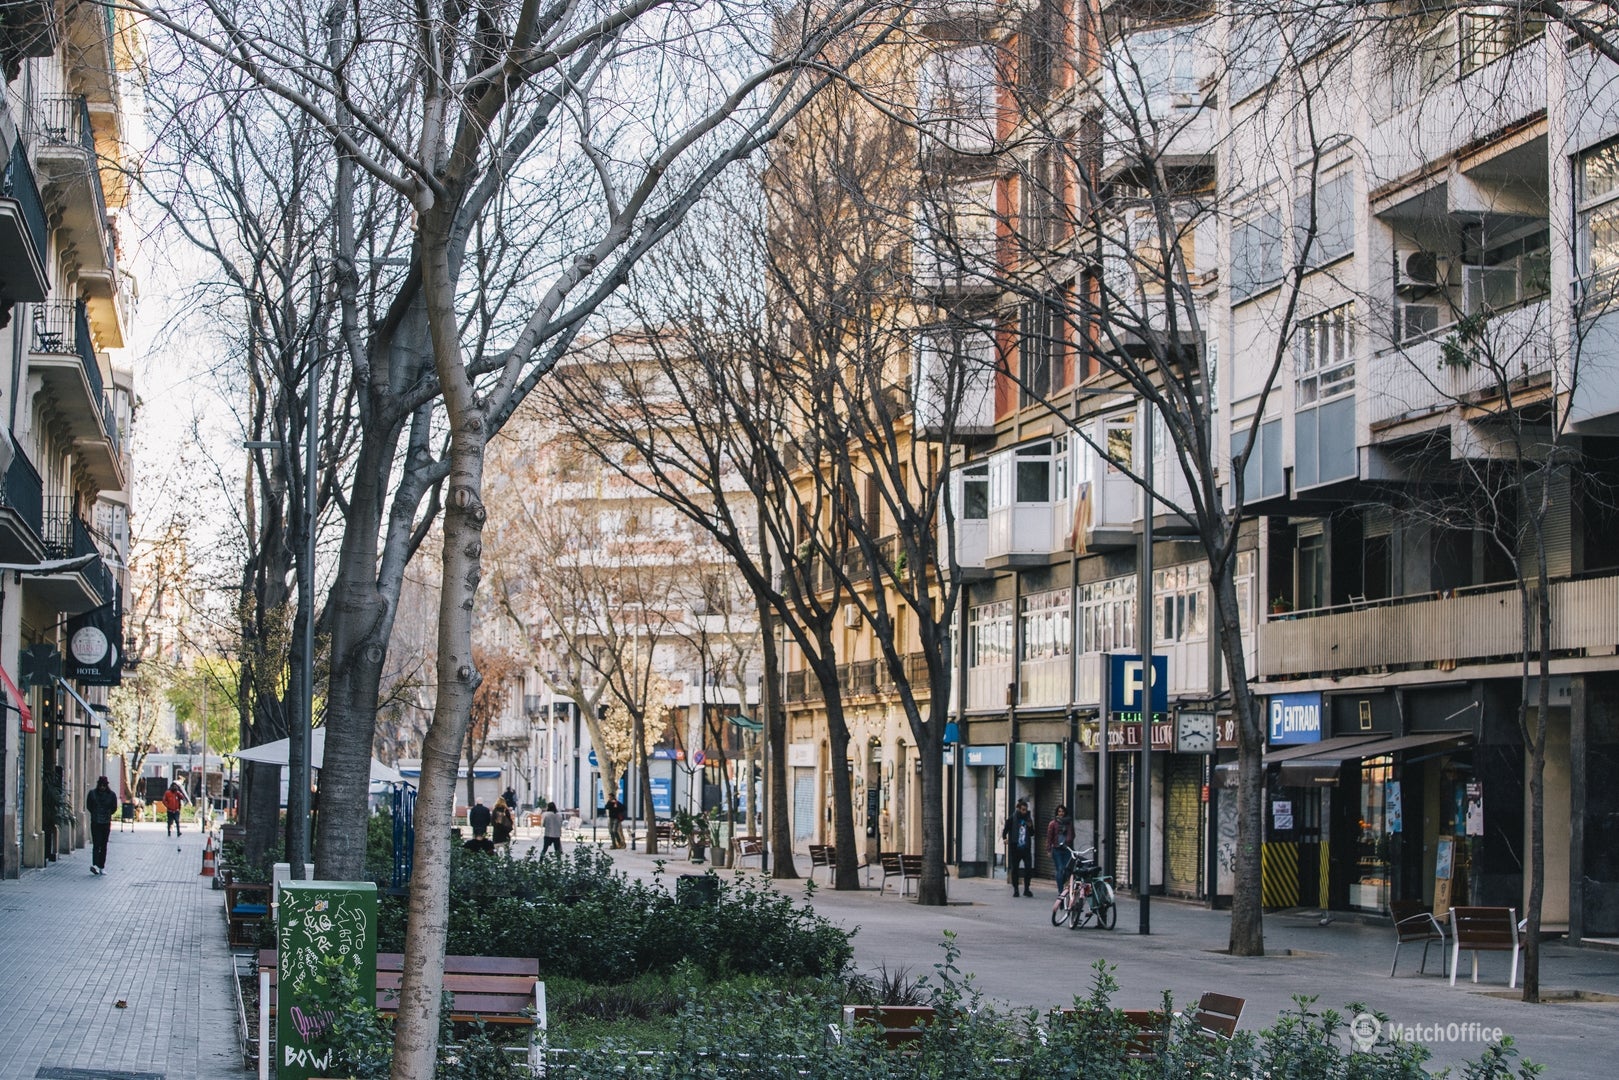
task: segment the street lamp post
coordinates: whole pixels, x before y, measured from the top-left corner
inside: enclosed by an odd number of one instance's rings
[[[1154,695],[1153,634],[1153,574],[1154,456],[1153,433],[1154,410],[1150,401],[1144,400],[1142,418],[1142,462],[1141,467],[1143,508],[1142,543],[1139,565],[1138,639],[1143,675],[1141,734],[1138,781],[1136,787],[1138,813],[1136,835],[1137,873],[1139,904],[1139,934],[1150,934],[1150,878],[1151,862],[1150,839],[1153,700]]]

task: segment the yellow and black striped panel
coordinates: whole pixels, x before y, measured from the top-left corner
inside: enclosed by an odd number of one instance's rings
[[[1268,841],[1262,845],[1262,902],[1265,908],[1287,908],[1299,906],[1299,880],[1298,845],[1293,842]]]

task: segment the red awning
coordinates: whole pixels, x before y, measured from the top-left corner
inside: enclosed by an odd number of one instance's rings
[[[36,732],[32,715],[24,695],[19,689],[8,674],[0,666],[0,681],[20,715],[21,732],[26,734]]]

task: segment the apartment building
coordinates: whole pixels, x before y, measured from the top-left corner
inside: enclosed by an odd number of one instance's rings
[[[563,404],[572,385],[620,416],[643,408],[669,426],[658,437],[682,438],[680,415],[657,349],[638,333],[626,332],[584,348],[557,371],[558,397],[530,402],[514,417],[486,472],[492,525],[487,550],[491,567],[490,603],[477,633],[481,642],[523,658],[521,678],[512,684],[508,706],[492,726],[490,746],[524,805],[551,802],[591,818],[605,803],[601,760],[582,712],[581,698],[623,716],[619,693],[633,691],[645,699],[651,807],[642,806],[639,765],[619,790],[634,816],[667,819],[677,810],[701,811],[735,798],[742,815],[756,814],[761,758],[758,735],[759,623],[750,598],[727,555],[706,532],[657,494],[658,481],[633,446],[617,444],[591,418],[606,415]],[[723,483],[734,512],[746,520],[747,488],[738,474]],[[621,767],[629,753],[628,737],[614,747]]]
[[[119,212],[127,199],[122,147],[124,116],[119,82],[135,63],[139,42],[125,15],[100,5],[26,2],[8,6],[0,43],[6,90],[0,100],[0,147],[6,162],[0,197],[0,356],[4,478],[0,491],[0,560],[8,568],[0,584],[0,667],[4,672],[3,770],[0,774],[0,865],[8,878],[89,842],[83,798],[105,768],[104,688],[117,682],[124,648],[121,617],[129,548],[128,439],[132,417],[133,377],[110,356],[123,347],[133,302],[133,284],[120,268]]]
[[[917,162],[931,193],[916,216],[915,429],[927,437],[931,371],[965,363],[993,373],[951,428],[951,569],[961,580],[947,764],[948,859],[964,874],[994,873],[1004,851],[998,830],[1015,798],[1029,798],[1042,821],[1062,802],[1128,885],[1219,904],[1231,892],[1236,732],[1191,491],[1165,415],[1142,404],[1119,372],[1168,365],[1199,387],[1219,499],[1241,517],[1233,562],[1243,663],[1267,721],[1264,888],[1267,905],[1384,911],[1391,900],[1525,905],[1529,735],[1538,725],[1541,596],[1547,612],[1546,925],[1580,935],[1613,933],[1612,806],[1593,779],[1612,755],[1615,457],[1611,214],[1618,129],[1608,62],[1573,32],[1507,7],[1464,5],[1402,18],[1123,2],[1085,7],[939,3],[918,10]],[[1152,650],[1167,659],[1169,709],[1151,722],[1110,724],[1113,750],[1153,743],[1152,777],[1140,778],[1138,756],[1098,753],[1108,654],[1137,654],[1145,470],[1153,475]],[[794,781],[795,836],[822,839],[830,813],[814,792],[834,765],[802,749]],[[1141,782],[1151,785],[1150,882],[1134,881],[1129,807]],[[857,794],[888,784],[881,751],[850,755]],[[815,692],[789,664],[788,702]]]
[[[1412,19],[1401,29],[1327,26],[1274,79],[1275,59],[1249,65],[1252,77],[1228,89],[1229,159],[1257,163],[1253,198],[1232,209],[1226,339],[1231,440],[1259,426],[1261,452],[1249,465],[1250,504],[1260,517],[1259,557],[1271,612],[1259,628],[1256,686],[1272,701],[1268,842],[1300,875],[1266,882],[1272,902],[1381,911],[1391,902],[1527,904],[1529,737],[1545,722],[1546,926],[1579,937],[1614,933],[1616,914],[1610,799],[1593,780],[1612,757],[1618,551],[1613,542],[1616,386],[1610,325],[1611,140],[1619,133],[1609,67],[1568,25],[1551,25],[1517,7],[1465,5]],[[1276,112],[1306,84],[1319,88],[1311,134],[1294,127],[1285,151],[1259,155],[1244,132],[1276,131]],[[1255,361],[1286,327],[1291,361],[1263,409],[1246,393],[1264,365]],[[1292,326],[1276,310],[1288,289],[1263,273],[1265,249],[1304,268]],[[1300,254],[1303,175],[1313,174],[1316,245]],[[1256,30],[1252,53],[1281,55],[1277,26]],[[1542,645],[1550,678],[1540,687]]]

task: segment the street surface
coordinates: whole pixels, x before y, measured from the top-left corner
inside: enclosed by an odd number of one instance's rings
[[[1206,989],[1247,998],[1243,1028],[1268,1026],[1295,994],[1319,994],[1325,1006],[1362,1000],[1404,1026],[1502,1027],[1553,1077],[1611,1078],[1619,1028],[1619,1003],[1532,1005],[1494,995],[1505,991],[1507,958],[1485,955],[1479,985],[1447,985],[1432,954],[1427,977],[1414,974],[1420,950],[1402,955],[1400,977],[1387,977],[1392,931],[1341,919],[1321,928],[1315,916],[1271,915],[1266,920],[1268,957],[1248,960],[1222,956],[1228,917],[1189,905],[1154,901],[1152,937],[1137,936],[1135,904],[1125,901],[1114,932],[1050,927],[1051,887],[1037,885],[1034,899],[1013,899],[1002,882],[951,880],[951,907],[925,910],[892,893],[814,891],[813,906],[839,924],[855,930],[855,962],[864,971],[905,968],[914,976],[932,972],[944,929],[956,932],[963,969],[991,999],[1038,1008],[1065,1003],[1089,986],[1089,966],[1098,956],[1117,966],[1120,1007],[1154,1007],[1163,988],[1188,1004]],[[175,842],[156,823],[112,835],[107,876],[92,876],[86,850],[0,886],[0,1080],[241,1080],[244,1076],[220,894],[199,874],[201,838],[192,830]],[[1552,943],[1546,950],[1543,986],[1619,995],[1619,954]],[[1482,1042],[1432,1042],[1439,1065],[1478,1055]],[[636,876],[651,877],[654,859],[635,852],[614,852],[618,865]],[[665,883],[693,869],[683,851],[665,857]],[[804,885],[788,882],[784,889],[803,897]]]

